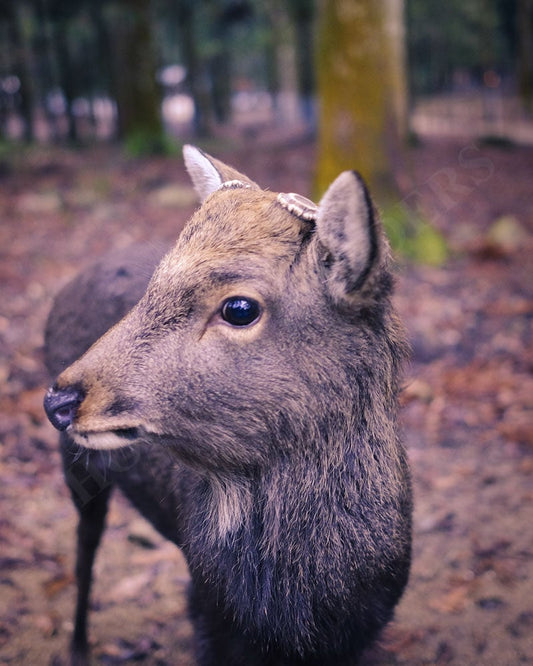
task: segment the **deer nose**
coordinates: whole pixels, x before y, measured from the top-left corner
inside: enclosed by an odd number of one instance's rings
[[[62,431],[72,424],[78,408],[84,398],[81,391],[75,388],[62,389],[58,389],[51,387],[47,392],[44,399],[44,408],[49,420],[56,429]]]

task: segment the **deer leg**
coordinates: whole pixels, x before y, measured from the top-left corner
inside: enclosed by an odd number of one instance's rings
[[[92,570],[95,557],[104,529],[109,497],[111,493],[111,485],[82,507],[78,507],[79,513],[79,520],[77,532],[77,556],[76,565],[77,599],[74,630],[71,647],[72,651],[72,666],[80,666],[86,662],[88,651],[87,628],[87,620],[92,580]]]
[[[71,666],[86,666],[88,662],[87,620],[92,580],[92,571],[96,553],[105,527],[109,499],[112,489],[112,485],[99,457],[88,452],[80,454],[80,450],[71,442],[66,434],[62,433],[61,449],[62,453],[65,479],[70,490],[73,502],[78,510],[79,518],[77,530],[77,551],[75,571],[77,587],[77,597],[74,626],[71,648]]]

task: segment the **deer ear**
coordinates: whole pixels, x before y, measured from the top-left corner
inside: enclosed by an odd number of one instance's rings
[[[225,183],[230,183],[234,186],[239,186],[260,189],[259,186],[248,178],[231,167],[205,153],[199,149],[191,145],[185,145],[183,148],[183,155],[186,167],[196,190],[202,202],[211,194],[218,189]]]
[[[367,188],[359,173],[347,171],[339,175],[326,192],[319,204],[316,223],[316,233],[322,247],[322,260],[328,273],[327,284],[331,294],[336,300],[345,299],[362,289],[367,282],[374,267],[380,262],[383,252],[384,238]]]

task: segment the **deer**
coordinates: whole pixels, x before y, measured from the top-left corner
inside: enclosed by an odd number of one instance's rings
[[[80,274],[56,296],[45,330],[45,358],[53,382],[43,399],[47,417],[59,432],[65,478],[79,515],[76,569],[77,601],[71,651],[73,665],[89,663],[87,620],[94,558],[104,529],[109,497],[116,486],[162,535],[182,549],[189,567],[188,610],[194,631],[195,657],[201,666],[355,665],[391,619],[408,580],[411,556],[412,495],[408,460],[398,427],[398,400],[408,348],[403,326],[391,303],[394,282],[390,248],[377,210],[359,173],[346,170],[335,179],[317,205],[300,194],[265,191],[244,174],[188,144],[183,150],[185,164],[201,202],[170,250],[140,246],[114,252]]]

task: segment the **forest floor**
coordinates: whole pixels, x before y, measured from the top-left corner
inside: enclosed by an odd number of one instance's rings
[[[415,497],[413,566],[409,586],[378,646],[366,657],[365,664],[400,665],[511,666],[533,662],[533,148],[431,138],[410,149],[407,162],[398,175],[407,200],[417,200],[448,241],[452,255],[443,267],[431,267],[399,261],[396,304],[411,334],[414,355],[407,373],[402,420],[413,472]],[[48,379],[42,365],[43,326],[54,294],[79,269],[112,248],[136,241],[174,240],[196,203],[180,158],[127,159],[114,148],[98,147],[77,152],[55,148],[23,149],[0,158],[0,664],[65,666],[74,605],[73,563],[76,516],[62,478],[56,434],[45,418],[41,405]],[[186,567],[178,550],[160,537],[117,495],[112,503],[108,527],[97,561],[91,625],[92,652],[95,665],[137,663],[153,666],[193,665],[191,630],[185,610]],[[270,189],[309,194],[315,150],[314,142],[293,137],[274,142],[262,135],[206,147]]]

